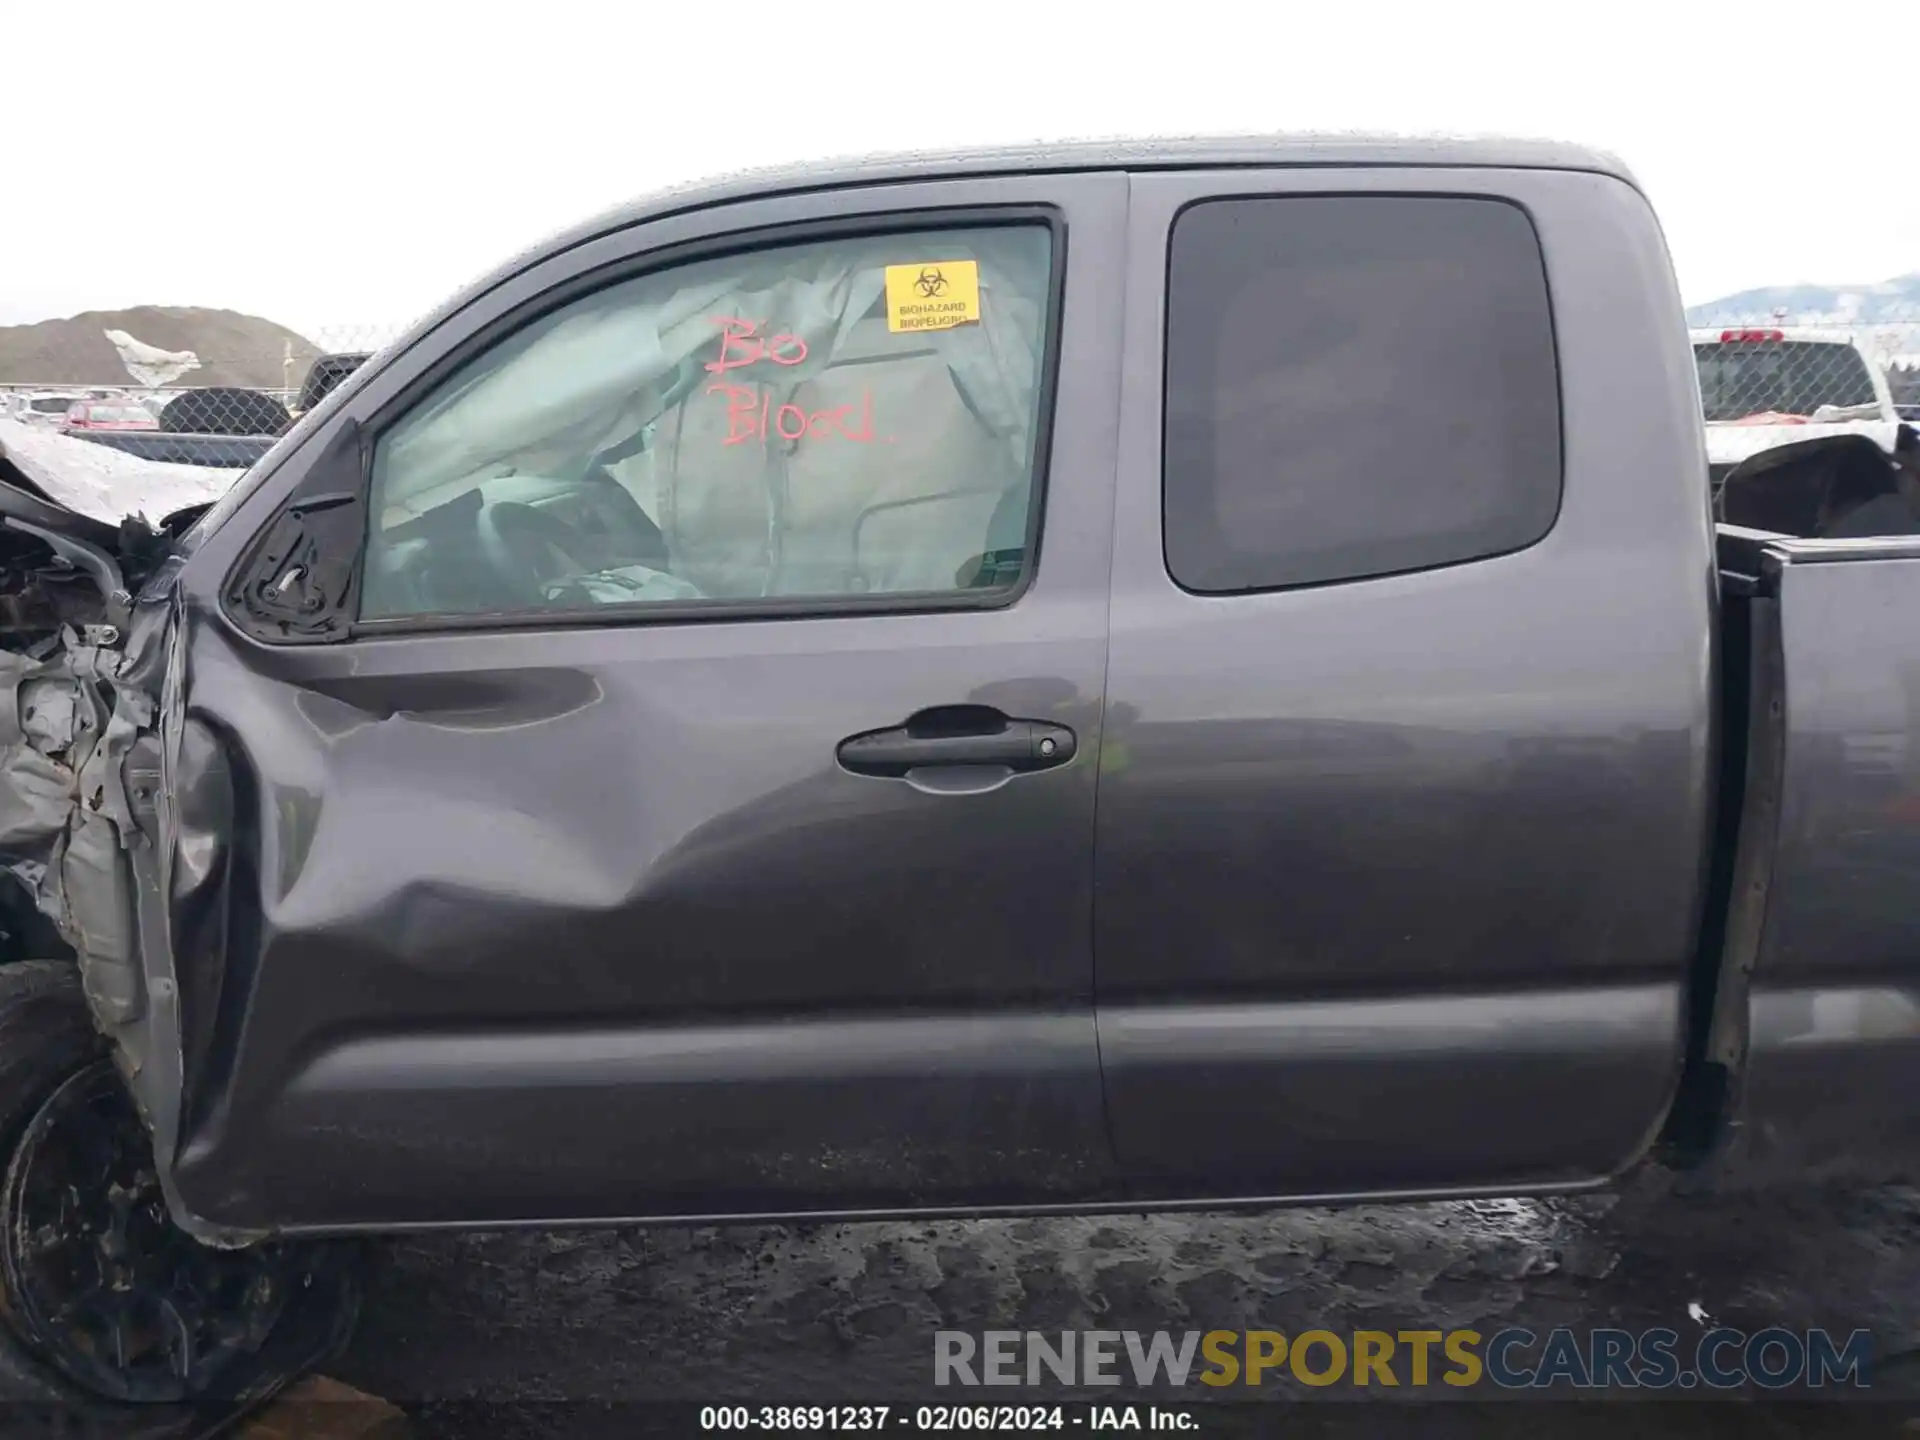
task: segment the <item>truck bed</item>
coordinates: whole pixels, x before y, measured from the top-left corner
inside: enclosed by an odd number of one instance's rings
[[[1915,881],[1920,878],[1920,628],[1920,538],[1802,541],[1723,525],[1718,538],[1723,600],[1722,852],[1715,865],[1706,936],[1720,963],[1696,999],[1696,1080],[1723,1089],[1726,1155],[1746,1170],[1843,1178],[1861,1170],[1903,1172],[1920,1152],[1920,1114],[1904,1084],[1920,1066],[1920,937],[1911,921]]]

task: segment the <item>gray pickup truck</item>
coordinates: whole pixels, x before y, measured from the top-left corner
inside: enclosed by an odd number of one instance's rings
[[[0,1318],[39,1363],[104,1396],[155,1401],[256,1386],[337,1331],[352,1286],[340,1236],[428,1227],[1205,1207],[1586,1190],[1652,1164],[1745,1182],[1899,1175],[1920,1147],[1920,538],[1818,539],[1857,457],[1821,447],[1710,487],[1694,361],[1659,224],[1635,181],[1609,158],[1555,145],[1260,140],[980,153],[770,173],[653,199],[564,234],[472,287],[358,370],[203,513],[114,530],[7,487],[0,830],[12,962],[0,971]],[[1777,526],[1728,525],[1756,484]]]

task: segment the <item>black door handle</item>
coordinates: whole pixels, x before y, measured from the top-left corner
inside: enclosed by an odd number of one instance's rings
[[[1051,722],[1011,718],[987,707],[957,706],[919,712],[901,726],[862,733],[842,741],[835,752],[842,766],[855,774],[898,778],[920,768],[950,766],[996,766],[1020,773],[1043,770],[1067,763],[1076,753],[1076,738],[1071,729]]]

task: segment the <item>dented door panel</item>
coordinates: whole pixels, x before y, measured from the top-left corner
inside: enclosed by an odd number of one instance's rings
[[[1093,298],[1121,243],[1124,178],[1088,175],[893,187],[759,202],[597,241],[479,297],[436,338],[380,364],[204,538],[183,572],[179,711],[167,719],[167,940],[177,978],[183,1099],[170,1174],[190,1223],[207,1233],[1084,1200],[1112,1193],[1091,1007],[1092,820],[1104,685],[1107,570],[1119,313]],[[876,215],[988,202],[1059,207],[1071,245],[1045,481],[1043,560],[1013,604],[965,611],[421,633],[269,646],[239,632],[222,607],[235,566],[355,425],[374,433],[403,407],[410,383],[474,329],[572,274],[652,246],[869,209]],[[966,794],[846,771],[834,758],[839,741],[945,705],[984,706],[1066,727],[1078,738],[1073,761]]]
[[[383,643],[345,674],[308,673],[297,687],[241,668],[203,622],[191,643],[196,685],[178,779],[183,807],[232,789],[258,847],[227,871],[226,954],[207,1038],[187,1030],[204,1063],[177,1172],[191,1206],[226,1223],[521,1218],[800,1205],[811,1196],[866,1190],[871,1200],[1036,1188],[1072,1192],[1092,1179],[1099,1110],[1086,982],[1091,778],[1084,772],[1030,777],[992,795],[934,796],[835,770],[832,741],[951,692],[1013,711],[1054,713],[1089,739],[1098,735],[1098,645],[1085,636],[1029,637],[1011,612],[984,618],[983,642],[930,639],[936,663],[889,663],[916,634],[959,627],[922,618],[842,623],[869,639],[790,654],[761,626]]]

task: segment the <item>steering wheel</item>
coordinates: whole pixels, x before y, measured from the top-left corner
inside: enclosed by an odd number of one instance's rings
[[[524,502],[503,501],[484,504],[475,516],[476,543],[481,558],[498,585],[500,594],[514,607],[538,607],[551,603],[546,588],[551,581],[597,568],[592,562],[581,559],[574,548],[581,538],[563,522]]]

